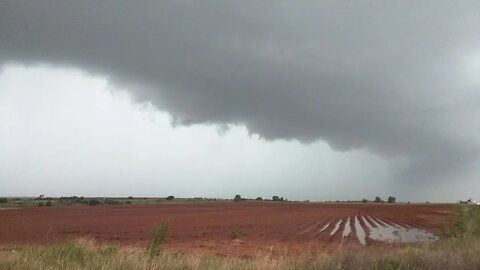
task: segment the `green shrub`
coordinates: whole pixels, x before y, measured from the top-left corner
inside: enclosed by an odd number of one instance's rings
[[[233,200],[236,202],[241,201],[242,200],[241,195],[236,195]]]
[[[388,199],[388,203],[395,203],[396,202],[396,198],[391,196],[389,196]]]
[[[263,200],[262,197],[257,197],[256,200],[258,201],[262,201]]]
[[[43,207],[44,205],[44,203],[42,202],[40,202],[36,205],[39,207]]]
[[[8,199],[6,198],[0,198],[0,203],[7,203]]]
[[[52,206],[52,203],[49,199],[45,204],[45,206]]]
[[[110,205],[117,205],[121,204],[121,202],[117,200],[111,199],[105,199],[104,202],[105,204]]]
[[[480,207],[476,205],[463,205],[460,209],[459,213],[455,221],[454,227],[452,229],[452,233],[457,236],[469,238],[473,236],[480,237]]]
[[[168,221],[163,221],[163,222],[155,226],[154,227],[151,241],[148,246],[147,251],[150,257],[158,256],[160,252],[161,248],[161,245],[165,243],[168,237],[169,223]]]
[[[72,243],[65,243],[65,244],[54,246],[51,253],[54,260],[61,266],[68,264],[72,264],[72,263],[83,266],[86,265],[88,252],[86,248],[82,246]]]
[[[90,199],[88,203],[88,205],[93,206],[95,206],[99,204],[100,202],[99,200],[95,199]]]
[[[174,196],[171,195],[166,198],[166,199],[170,201],[170,200],[174,200]]]

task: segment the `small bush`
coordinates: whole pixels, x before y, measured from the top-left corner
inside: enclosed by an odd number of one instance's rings
[[[368,203],[368,200],[366,199],[362,199],[362,203]]]
[[[374,201],[376,203],[381,203],[384,201],[378,196],[377,196]]]
[[[52,206],[52,202],[49,200],[45,203],[45,206],[49,207],[47,206]]]
[[[166,199],[170,201],[173,200],[174,200],[174,196],[171,195],[166,198]]]
[[[0,203],[7,203],[8,201],[8,199],[6,198],[0,198]]]
[[[88,205],[93,206],[95,206],[99,204],[100,202],[99,200],[95,199],[90,199],[88,203]]]
[[[132,204],[132,202],[127,200],[126,202],[125,200],[125,204],[129,204],[128,205]]]
[[[165,243],[168,237],[169,223],[168,221],[165,221],[154,227],[153,232],[152,238],[150,244],[148,245],[147,252],[148,253],[150,257],[158,256],[160,252],[161,248],[161,245]]]
[[[83,246],[72,243],[66,243],[62,245],[54,246],[52,252],[51,250],[52,257],[58,264],[60,267],[66,264],[73,263],[81,266],[85,265],[87,261],[88,253],[87,249]]]
[[[105,204],[110,205],[117,205],[121,204],[121,202],[117,200],[111,199],[105,199],[104,202]]]
[[[470,238],[474,236],[475,237],[480,237],[480,207],[475,205],[467,205],[461,207],[458,216],[456,217],[454,225],[452,229],[452,234],[458,237]]]
[[[234,201],[237,202],[241,201],[242,200],[241,195],[237,195],[234,197]]]
[[[44,203],[42,202],[40,202],[36,205],[39,207],[43,207],[44,205]]]
[[[263,200],[262,197],[257,197],[256,200],[258,201],[262,201]]]
[[[396,202],[396,198],[391,196],[389,196],[388,199],[388,203],[395,203]]]

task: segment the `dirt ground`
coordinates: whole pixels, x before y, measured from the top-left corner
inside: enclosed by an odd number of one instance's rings
[[[145,246],[150,238],[153,226],[166,220],[171,224],[166,247],[188,251],[203,251],[221,255],[260,256],[267,254],[301,253],[307,250],[314,252],[327,252],[340,246],[349,246],[366,248],[376,245],[377,241],[369,238],[367,233],[375,227],[388,226],[421,229],[437,234],[446,229],[455,209],[453,205],[423,204],[419,205],[395,204],[326,204],[304,203],[242,202],[223,202],[221,203],[196,203],[114,206],[60,206],[4,210],[0,211],[0,245],[56,243],[71,239],[86,238],[101,243],[141,246]],[[366,244],[360,241],[360,231],[364,231]]]

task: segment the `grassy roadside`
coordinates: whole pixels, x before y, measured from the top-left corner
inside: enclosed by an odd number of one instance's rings
[[[480,269],[480,206],[461,206],[448,235],[434,243],[407,246],[393,249],[381,249],[371,248],[359,250],[340,249],[332,255],[316,257],[307,256],[292,258],[274,258],[263,257],[248,259],[242,258],[187,254],[177,251],[160,249],[154,253],[142,249],[110,246],[96,246],[86,242],[73,242],[50,246],[28,246],[4,248],[0,251],[0,269],[150,269],[441,269]]]
[[[0,269],[170,269],[293,269],[480,269],[480,241],[456,241],[444,241],[431,245],[406,247],[392,251],[383,251],[375,250],[375,253],[364,251],[352,253],[347,250],[340,251],[330,256],[317,257],[312,259],[307,257],[276,259],[263,258],[249,259],[191,254],[166,250],[153,257],[140,249],[133,249],[113,247],[89,247],[79,243],[67,243],[53,246],[39,247],[28,246],[0,252]]]

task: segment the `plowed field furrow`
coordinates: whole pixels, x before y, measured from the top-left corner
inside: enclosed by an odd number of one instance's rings
[[[329,220],[328,223],[325,224],[318,232],[319,233],[323,233],[326,229],[327,231],[328,225],[329,227],[332,222],[332,220]]]
[[[284,233],[285,232],[290,232],[297,229],[303,225],[311,219],[308,215],[300,215],[296,214],[292,215],[287,215],[283,214],[280,218],[276,218],[272,221],[266,220],[266,223],[271,224],[258,233],[265,236],[268,238],[273,238],[278,239],[283,241],[287,240],[291,236]],[[237,224],[242,224],[239,220]],[[288,220],[288,222],[285,221]]]
[[[373,215],[372,218],[373,219],[382,226],[385,227],[395,227],[395,225],[391,222],[384,218],[383,215]]]
[[[286,231],[291,232],[291,234],[287,235],[283,238],[283,241],[299,239],[295,235],[299,234],[299,230],[305,231],[305,230],[309,231],[310,228],[310,231],[313,223],[313,227],[316,227],[318,222],[315,223],[316,218],[314,217],[304,217],[306,218],[299,219],[293,224],[291,226],[287,227],[280,227],[284,233]]]
[[[390,223],[396,224],[396,225],[407,228],[412,228],[412,225],[408,224],[408,223],[403,221],[403,219],[399,218],[397,218],[387,213],[382,213],[382,218]]]
[[[367,235],[368,235],[369,229],[368,225],[367,227],[367,222],[365,221],[365,217],[362,215],[360,215],[357,217],[361,227],[362,227]]]
[[[335,226],[335,222],[336,222],[334,218],[329,218],[325,220],[325,222],[320,225],[319,229],[312,234],[312,238],[317,239],[326,239],[329,231],[331,231],[334,226]]]
[[[342,238],[345,239],[349,237],[353,232],[352,232],[350,224],[351,220],[350,216],[349,218],[347,218],[344,224],[344,226],[342,234]]]
[[[344,219],[341,219],[340,223],[336,223],[338,224],[330,234],[330,242],[336,242],[341,243],[341,242],[343,235],[342,236],[344,228],[347,221],[347,218],[342,218]]]
[[[315,225],[310,227],[306,230],[303,231],[302,234],[298,235],[296,238],[299,240],[310,240],[314,239],[317,234],[318,236],[319,231],[320,231],[328,225],[330,221],[330,218],[323,218],[322,220],[316,223],[315,224]]]
[[[365,215],[363,215],[363,217],[365,221],[367,226],[372,227],[376,227],[378,226],[377,223],[372,220],[368,213],[365,213]]]
[[[355,221],[356,215],[354,215],[350,217],[350,228],[351,232],[350,239],[354,242],[359,244],[357,234],[357,229],[355,225]]]
[[[296,238],[308,233],[309,232],[313,230],[322,222],[320,221],[316,222],[314,222],[312,226],[312,223],[309,223],[308,226],[310,227],[308,227],[299,233],[295,235]]]
[[[355,216],[350,216],[347,220],[347,221],[344,227],[342,243],[344,245],[358,245],[359,243],[357,236],[357,231],[355,227]]]
[[[314,216],[316,217],[312,217],[311,221],[306,224],[305,225],[306,229],[305,227],[301,232],[296,235],[298,236],[302,236],[302,235],[310,233],[314,231],[323,223],[324,223],[327,217],[323,216]]]
[[[355,216],[354,227],[355,227],[356,235],[358,240],[361,245],[366,245],[366,238],[368,234],[368,230],[363,226],[361,220],[360,222],[361,216]]]
[[[402,222],[394,221],[386,216],[385,214],[380,215],[376,215],[375,218],[375,220],[382,222],[386,227],[406,228],[413,228],[409,225],[405,226],[400,223]],[[421,228],[419,227],[418,227],[416,228]]]
[[[337,218],[333,218],[335,219],[330,220],[328,225],[326,228],[322,228],[315,236],[315,238],[319,239],[322,241],[326,241],[329,239],[332,232],[332,231],[337,229],[337,223],[339,227],[339,222],[341,222],[341,219]]]
[[[414,228],[413,224],[411,224],[408,222],[404,222],[403,219],[396,218],[390,215],[384,215],[385,219],[386,219],[393,223],[398,225],[399,226],[406,228]]]
[[[377,225],[378,227],[378,225],[384,227],[388,227],[389,225],[385,223],[375,215],[371,215],[370,217]]]

